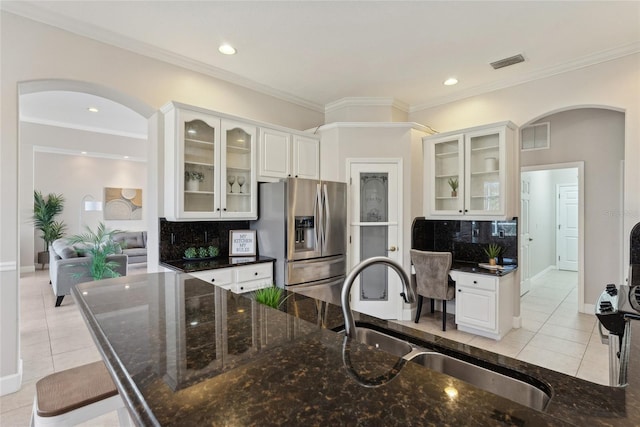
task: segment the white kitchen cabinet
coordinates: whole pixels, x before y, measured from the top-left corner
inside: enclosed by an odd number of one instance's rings
[[[314,179],[319,179],[319,160],[320,154],[319,147],[320,143],[318,137],[297,134],[269,128],[260,128],[258,181],[273,181],[290,177]]]
[[[200,108],[171,103],[161,109],[165,116],[165,166],[164,170],[165,216],[168,220],[205,220],[220,219],[224,220],[257,219],[256,139],[257,129],[255,125],[232,119]]]
[[[236,293],[244,293],[263,288],[269,287],[273,285],[273,264],[272,262],[254,264],[194,272],[188,274],[200,279]]]
[[[499,340],[512,328],[513,320],[513,299],[514,273],[503,276],[496,276],[470,273],[452,272],[451,276],[456,282],[455,321],[459,330]]]
[[[515,126],[510,121],[424,137],[423,139],[425,162],[425,188],[427,192],[425,199],[425,208],[426,216],[436,218],[465,216],[469,219],[506,219],[517,215],[517,182],[516,175],[519,170],[517,151],[515,144]],[[450,185],[451,181],[457,181],[458,185],[455,193]]]

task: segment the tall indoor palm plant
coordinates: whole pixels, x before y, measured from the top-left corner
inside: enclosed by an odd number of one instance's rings
[[[55,217],[62,213],[65,200],[61,194],[57,194],[51,193],[44,197],[40,191],[34,190],[34,200],[33,219],[34,225],[37,230],[41,231],[44,242],[44,252],[48,252],[49,245],[55,240],[61,238],[64,234],[66,227],[63,221],[55,221]]]
[[[117,262],[107,260],[108,256],[119,253],[121,248],[119,244],[112,239],[114,234],[120,232],[120,230],[109,230],[101,221],[94,232],[87,225],[85,233],[74,235],[67,238],[68,243],[82,246],[91,259],[89,268],[89,272],[93,280],[100,280],[106,278],[111,278],[121,276],[115,269],[119,265]]]

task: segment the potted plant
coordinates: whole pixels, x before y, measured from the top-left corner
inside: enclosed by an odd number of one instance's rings
[[[199,191],[199,184],[204,181],[204,174],[200,172],[194,171],[185,171],[185,183],[187,191]]]
[[[458,178],[456,177],[451,177],[453,178],[449,178],[448,183],[451,188],[451,197],[457,197],[457,189],[459,185]]]
[[[91,230],[87,225],[87,232],[71,236],[66,240],[71,244],[79,244],[83,246],[87,256],[91,257],[89,273],[93,280],[100,280],[106,278],[120,277],[120,274],[114,269],[120,265],[116,262],[107,260],[108,256],[119,253],[121,248],[119,244],[113,240],[113,235],[121,230],[108,230],[103,223],[99,223],[95,232]]]
[[[63,221],[55,221],[55,217],[62,212],[64,205],[64,198],[62,195],[51,193],[44,197],[41,192],[36,190],[34,193],[33,222],[36,229],[42,232],[42,237],[44,241],[44,252],[38,252],[38,263],[43,265],[49,262],[49,247],[52,242],[59,238],[63,237],[66,226]]]
[[[282,297],[284,292],[282,288],[277,287],[275,285],[257,290],[254,293],[254,297],[257,302],[261,304],[266,305],[270,307],[278,309],[283,302],[287,299]]]
[[[496,264],[496,258],[500,255],[502,251],[502,247],[500,245],[492,243],[487,246],[484,250],[485,254],[489,257],[489,264],[493,266],[497,265]]]

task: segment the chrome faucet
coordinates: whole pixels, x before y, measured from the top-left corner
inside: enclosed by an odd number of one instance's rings
[[[379,256],[363,260],[358,265],[354,267],[346,278],[343,285],[341,293],[341,302],[343,315],[345,322],[345,337],[356,337],[356,325],[350,305],[350,293],[353,283],[358,275],[366,268],[375,264],[384,264],[394,269],[401,279],[403,287],[406,291],[400,293],[406,303],[413,303],[417,299],[414,291],[410,284],[410,279],[399,263],[387,257]]]

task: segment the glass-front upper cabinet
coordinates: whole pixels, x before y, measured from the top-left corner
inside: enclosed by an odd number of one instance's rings
[[[431,170],[433,174],[431,182],[431,187],[432,203],[431,208],[433,214],[457,214],[462,213],[464,198],[464,188],[463,184],[464,176],[464,135],[459,134],[440,138],[434,138],[429,140],[429,149],[431,156]]]
[[[226,154],[223,158],[222,168],[226,171],[223,176],[224,182],[224,188],[223,217],[240,217],[244,218],[254,216],[257,211],[257,194],[255,160],[257,127],[222,119],[222,136]]]
[[[161,109],[165,115],[165,166],[164,171],[165,193],[165,217],[169,220],[253,219],[257,218],[257,202],[255,162],[256,127],[239,121],[229,120],[209,111],[172,102]]]
[[[201,117],[185,112],[181,117],[180,128],[184,143],[183,148],[182,177],[184,181],[180,206],[182,214],[186,216],[203,214],[208,215],[216,211],[216,202],[215,197],[217,183],[215,165],[220,157],[220,149],[218,120],[207,117]]]
[[[465,213],[472,214],[500,214],[503,210],[503,193],[500,188],[504,180],[504,127],[499,129],[485,130],[465,134],[466,154],[466,173],[467,191],[465,201],[466,208]]]
[[[425,188],[428,192],[425,197],[425,211],[427,216],[440,217],[455,217],[461,215],[483,219],[488,217],[505,218],[517,215],[517,202],[515,193],[517,180],[515,175],[519,169],[519,164],[514,136],[515,125],[510,122],[505,122],[430,136],[423,138],[425,158]]]

